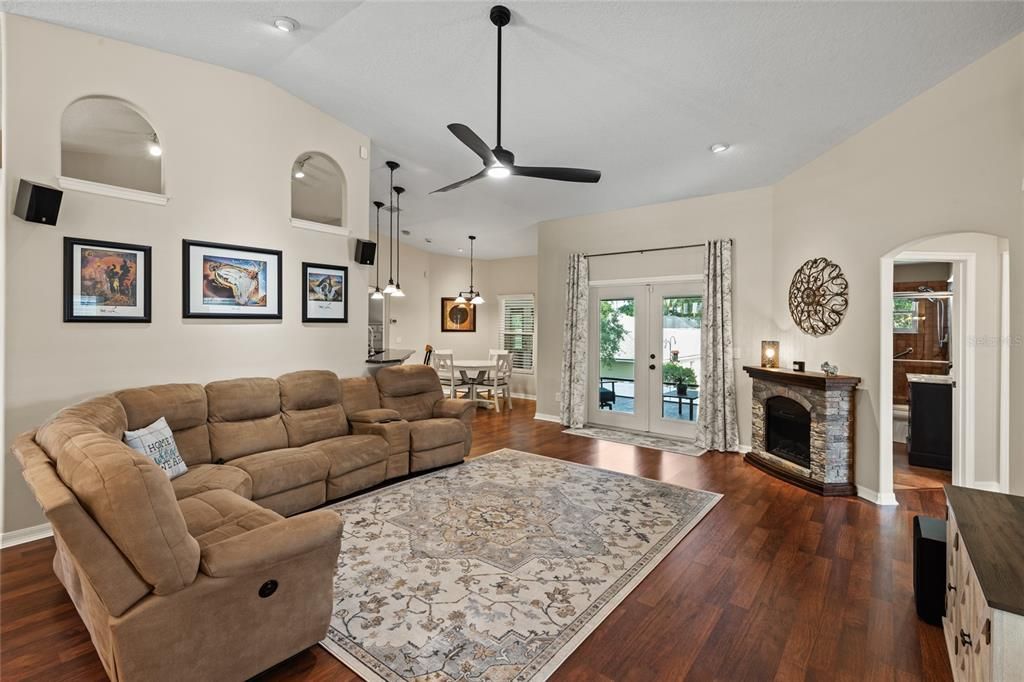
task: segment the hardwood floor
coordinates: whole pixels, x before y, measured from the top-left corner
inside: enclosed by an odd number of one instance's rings
[[[905,490],[941,489],[943,485],[951,483],[952,475],[950,471],[910,465],[905,443],[893,442],[893,473],[894,491]]]
[[[733,454],[710,453],[698,458],[562,434],[559,425],[533,420],[533,402],[515,400],[515,410],[499,414],[479,410],[475,426],[473,456],[508,447],[722,493],[724,498],[551,677],[556,680],[950,680],[951,676],[941,630],[916,619],[912,594],[912,516],[917,514],[944,516],[944,496],[939,490],[897,492],[901,507],[884,509],[858,499],[819,497],[766,475]],[[0,676],[5,680],[100,680],[106,678],[75,609],[52,573],[53,540],[40,540],[0,552]],[[359,679],[321,647],[314,647],[262,674],[260,680],[353,680]]]

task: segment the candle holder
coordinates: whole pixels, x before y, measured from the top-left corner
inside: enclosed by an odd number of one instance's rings
[[[763,340],[761,343],[761,367],[766,368],[779,368],[779,341],[773,340]]]

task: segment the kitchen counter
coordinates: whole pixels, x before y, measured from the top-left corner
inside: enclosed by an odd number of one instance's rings
[[[406,360],[414,354],[415,350],[397,349],[386,349],[369,356],[366,361],[369,364],[381,365],[384,364],[400,364]]]
[[[922,374],[916,373],[907,373],[906,376],[908,382],[913,382],[939,384],[947,384],[951,385],[955,384],[955,380],[953,376],[945,375]]]

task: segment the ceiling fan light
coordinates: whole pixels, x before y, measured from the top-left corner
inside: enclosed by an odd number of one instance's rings
[[[487,169],[487,176],[494,178],[506,178],[511,174],[509,169],[500,164],[495,164]]]

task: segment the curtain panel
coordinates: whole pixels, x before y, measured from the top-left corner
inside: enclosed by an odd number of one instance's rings
[[[732,305],[732,240],[710,240],[705,244],[704,267],[704,298],[701,325],[701,391],[696,444],[707,449],[730,451],[739,451],[739,439],[736,400],[736,388],[733,355]]]
[[[562,425],[575,428],[586,424],[587,410],[588,319],[589,289],[589,271],[587,258],[582,254],[569,254],[568,266],[563,337],[563,352],[560,389],[560,420]]]

